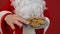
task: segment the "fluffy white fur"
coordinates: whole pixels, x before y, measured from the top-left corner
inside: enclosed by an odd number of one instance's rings
[[[21,16],[26,19],[27,18],[32,17],[30,16],[38,17],[42,15],[44,10],[47,8],[45,6],[46,4],[44,0],[11,0],[12,2],[11,6],[12,5],[13,5],[15,9],[15,11],[14,9],[15,13]]]

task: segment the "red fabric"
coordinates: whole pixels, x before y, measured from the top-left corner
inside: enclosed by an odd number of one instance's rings
[[[10,0],[0,0],[0,11],[4,10],[8,10],[8,9],[10,5]]]
[[[3,22],[1,24],[2,24],[2,30],[3,30],[3,34],[13,34],[13,31],[15,31],[16,34],[22,34],[22,32],[23,31],[22,28],[20,29],[17,25],[15,25],[15,30],[12,30],[8,24],[6,24],[6,22],[4,21],[4,19],[6,15],[9,15],[7,14],[3,16],[1,21]],[[3,6],[1,6],[3,4],[0,2],[1,3],[0,6],[1,8],[0,8],[0,11],[3,11],[3,10],[9,10],[10,12],[15,13],[13,11],[14,10],[14,7],[11,6],[10,4],[12,4],[10,3],[10,0],[2,0],[2,2],[6,3]],[[43,34],[44,31],[43,31],[44,29],[35,30],[37,34]],[[5,2],[4,1],[5,1]],[[7,2],[7,3],[6,2]]]
[[[8,13],[2,16],[1,25],[2,30],[3,34],[12,34],[13,32],[13,30],[9,27],[11,26],[7,25],[5,21],[4,22],[4,18],[10,13]]]
[[[34,31],[38,34],[43,34],[44,32],[44,28],[40,29],[38,29]]]
[[[47,31],[46,34],[60,34],[60,27],[59,26],[60,26],[60,15],[59,14],[60,14],[60,0],[46,0],[47,6],[48,7],[48,10],[45,11],[45,16],[48,16],[50,19],[51,20],[51,23],[50,26]],[[1,0],[0,0],[0,6],[1,6]],[[6,7],[6,10],[9,9]],[[9,6],[7,5],[7,6]],[[2,9],[0,8],[0,9]],[[3,1],[4,1],[4,0]],[[6,0],[5,0],[6,1]]]
[[[46,0],[47,5],[48,9],[49,16],[48,14],[46,14],[48,12],[45,13],[46,15],[47,16],[50,18],[50,26],[47,31],[46,34],[60,34],[60,0]]]

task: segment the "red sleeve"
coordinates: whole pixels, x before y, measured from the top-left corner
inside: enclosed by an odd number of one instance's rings
[[[11,6],[11,4],[10,0],[0,0],[0,29],[2,25],[3,27],[4,22],[4,19],[8,14],[13,13],[15,12],[13,12],[14,8],[15,7]],[[4,29],[5,28],[3,28],[3,29]]]

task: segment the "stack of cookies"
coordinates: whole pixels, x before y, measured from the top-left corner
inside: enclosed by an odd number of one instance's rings
[[[29,25],[34,28],[36,28],[40,27],[40,26],[45,24],[45,20],[41,18],[36,18],[32,17],[28,19],[30,22],[30,24]]]

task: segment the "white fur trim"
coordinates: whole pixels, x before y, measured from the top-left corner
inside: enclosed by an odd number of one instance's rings
[[[49,18],[46,17],[45,19],[46,19],[48,23],[46,27],[44,29],[44,34],[45,34],[48,28],[49,28],[50,22]]]
[[[8,13],[12,13],[8,11],[1,11],[0,14],[0,30],[1,34],[2,34],[1,26],[1,22],[2,16]]]
[[[8,11],[1,11],[0,14],[0,21],[2,17],[2,16],[6,14],[7,13],[12,13]]]

